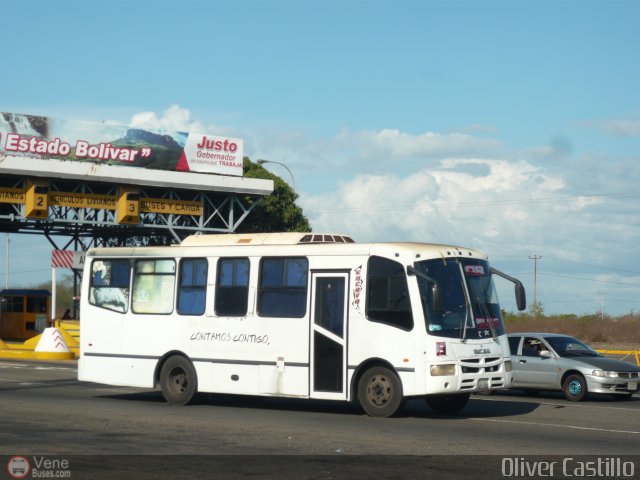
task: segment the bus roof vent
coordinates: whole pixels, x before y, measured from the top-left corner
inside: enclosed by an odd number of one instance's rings
[[[353,239],[347,236],[336,234],[321,234],[298,232],[286,232],[284,233],[233,234],[201,235],[193,235],[184,239],[181,244],[183,246],[220,246],[243,245],[289,245],[302,244],[355,243]]]
[[[353,239],[347,236],[342,235],[330,234],[306,234],[301,238],[299,242],[300,244],[319,243],[355,243]]]

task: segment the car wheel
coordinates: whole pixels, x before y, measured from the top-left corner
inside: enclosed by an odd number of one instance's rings
[[[464,408],[469,400],[470,394],[453,394],[449,395],[430,395],[424,398],[427,404],[434,412],[444,414],[455,414]]]
[[[570,374],[565,380],[563,384],[562,389],[566,398],[571,401],[582,401],[586,396],[588,392],[585,378],[579,374]]]

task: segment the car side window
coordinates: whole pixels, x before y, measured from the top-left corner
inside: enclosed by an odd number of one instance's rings
[[[534,357],[540,357],[542,351],[548,351],[548,349],[544,343],[538,338],[532,337],[526,337],[523,342],[522,353],[523,356]]]

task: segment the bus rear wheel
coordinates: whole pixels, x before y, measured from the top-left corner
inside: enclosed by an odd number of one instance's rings
[[[162,367],[160,377],[160,381],[162,393],[167,402],[171,404],[184,405],[188,404],[193,398],[197,390],[197,374],[191,362],[185,357],[176,355],[169,358]]]
[[[373,417],[390,417],[398,413],[404,403],[401,382],[397,375],[389,369],[384,367],[374,367],[365,371],[359,380],[358,385],[358,399],[364,411],[369,415]]]
[[[424,398],[427,404],[434,412],[442,414],[455,414],[464,408],[468,402],[470,394],[435,395],[431,395]]]

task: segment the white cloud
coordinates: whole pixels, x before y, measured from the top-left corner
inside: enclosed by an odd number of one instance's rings
[[[352,132],[345,129],[336,136],[333,142],[335,146],[353,152],[355,159],[371,161],[385,161],[389,159],[400,159],[427,158],[462,155],[472,152],[497,152],[501,147],[501,143],[493,139],[480,138],[460,133],[443,134],[431,132],[415,135],[392,129],[385,129],[378,131],[364,131]]]
[[[154,112],[141,112],[132,116],[131,123],[132,126],[158,130],[185,131],[203,131],[204,127],[200,122],[192,122],[190,111],[177,105],[171,105],[160,117]]]
[[[523,230],[521,222],[529,218],[530,205],[539,196],[551,196],[563,187],[563,182],[522,161],[512,163],[502,160],[472,159],[445,159],[433,169],[426,168],[403,177],[390,173],[379,175],[364,174],[340,184],[337,190],[303,198],[305,209],[316,230],[343,230],[363,240],[393,239],[425,240],[452,243],[481,243],[486,246],[489,239],[501,236],[501,243],[521,240],[528,229]],[[464,170],[470,165],[481,165],[487,167],[486,173],[474,174]]]
[[[162,115],[158,115],[154,112],[141,112],[133,115],[130,122],[131,126],[156,130],[175,131],[197,133],[204,133],[223,136],[237,136],[237,132],[228,127],[223,127],[216,125],[206,125],[199,121],[192,120],[190,110],[174,104],[162,113]]]
[[[586,122],[586,126],[593,128],[599,129],[610,135],[628,137],[640,137],[640,120],[636,119],[610,119],[610,120]]]
[[[248,131],[203,124],[192,119],[189,110],[174,105],[161,114],[143,112],[134,116],[133,123],[154,128],[224,134],[245,139],[245,152],[253,159],[264,158],[285,163],[292,171],[303,208],[314,230],[346,233],[361,241],[403,240],[458,244],[483,250],[496,260],[499,268],[523,278],[531,296],[533,269],[529,256],[535,254],[543,255],[542,269],[548,272],[562,271],[554,258],[603,265],[620,265],[619,252],[634,252],[640,232],[635,181],[640,175],[639,158],[576,154],[571,141],[560,138],[548,146],[535,145],[511,151],[498,139],[486,137],[490,129],[476,128],[484,137],[463,133],[409,133],[394,129],[355,131],[344,129],[331,138],[312,137],[300,130],[283,131],[272,128]],[[545,303],[545,294],[551,298],[547,310],[585,312],[592,307],[562,303],[563,299],[585,296],[582,284],[561,276],[550,275],[542,278],[539,300]],[[510,290],[504,297],[507,305],[513,295]],[[274,167],[274,173],[288,175]],[[591,271],[585,277],[596,278]],[[627,124],[627,134],[634,130]]]

